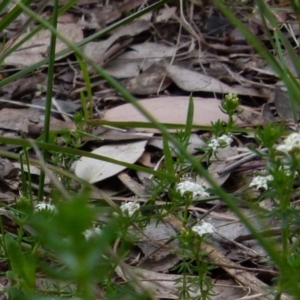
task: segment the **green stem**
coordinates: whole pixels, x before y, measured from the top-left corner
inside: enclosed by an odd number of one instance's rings
[[[49,59],[48,74],[47,88],[46,101],[45,111],[44,128],[44,137],[43,141],[46,143],[49,143],[50,127],[51,110],[52,104],[53,89],[54,73],[55,60],[56,44],[56,36],[55,32],[51,32],[50,47]],[[44,193],[44,189],[45,173],[41,171],[39,182],[38,201],[42,201]],[[55,30],[57,26],[58,12],[58,0],[54,0],[53,13],[52,25]],[[43,158],[46,162],[47,158],[47,149],[43,149],[42,153]]]

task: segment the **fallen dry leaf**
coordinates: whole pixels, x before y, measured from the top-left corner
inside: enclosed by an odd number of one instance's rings
[[[153,168],[156,166],[152,163],[151,162],[151,152],[145,151],[139,159],[138,161],[140,164],[149,168]]]
[[[3,158],[0,157],[0,181],[6,179],[6,178],[10,178],[15,176],[18,174],[18,170],[14,165],[12,162],[7,159]]]
[[[159,61],[164,58],[171,58],[176,52],[176,47],[172,47],[164,45],[148,42],[136,45],[131,45],[129,51],[127,51],[118,56],[116,59],[106,65],[105,70],[112,76],[116,78],[128,78],[133,77],[138,75],[141,71],[144,72],[151,67],[154,63]]]
[[[44,113],[37,110],[31,109],[17,109],[5,108],[0,111],[0,128],[8,130],[25,132],[26,133],[35,131],[38,135],[42,131],[44,124]],[[75,126],[73,122],[64,122],[51,116],[50,123],[50,130],[60,130],[66,128],[71,129],[75,129]]]
[[[98,63],[101,63],[103,55],[112,45],[112,44],[120,38],[125,36],[127,37],[134,36],[150,28],[151,24],[150,22],[144,20],[140,20],[123,26],[112,32],[112,36],[105,40],[97,42],[90,42],[87,44],[83,46],[83,52],[91,59]]]
[[[157,93],[166,89],[173,81],[167,76],[165,67],[161,62],[157,62],[151,66],[151,67],[141,74],[140,74],[133,78],[123,81],[122,83],[127,90],[131,93],[135,95],[148,95],[152,94]]]
[[[189,136],[189,140],[187,148],[187,152],[191,154],[195,154],[197,152],[196,148],[202,148],[206,146],[206,145],[205,141],[196,134],[194,133],[193,133]],[[153,137],[148,143],[148,145],[150,145],[160,149],[163,150],[163,142],[162,138],[158,137]],[[172,155],[176,156],[176,154],[174,150],[172,149],[177,148],[172,144],[174,143],[169,142],[169,146],[171,150]]]
[[[92,183],[98,182],[105,179],[117,174],[126,168],[126,167],[100,160],[87,157],[82,157],[77,163],[75,169],[75,174],[80,178]],[[105,145],[91,152],[93,153],[111,158],[129,163],[135,163],[139,158],[142,154],[147,141],[132,142],[134,143],[121,144]]]
[[[186,91],[191,92],[201,91],[204,92],[212,92],[225,94],[228,93],[237,93],[235,94],[254,96],[260,97],[263,95],[255,89],[249,88],[244,88],[240,85],[235,87],[227,85],[216,79],[212,77],[193,71],[187,69],[179,66],[173,65],[168,65],[166,68],[168,72],[169,76],[170,76],[177,86]]]
[[[14,65],[29,66],[34,64],[44,59],[48,56],[48,48],[50,44],[50,38],[51,32],[48,30],[42,30],[30,39],[23,44],[20,49],[17,50],[7,57],[5,58],[4,63],[6,65]],[[58,23],[57,30],[63,35],[71,42],[76,43],[83,39],[83,35],[82,30],[80,26],[74,23]],[[57,39],[56,44],[56,53],[66,48],[66,44],[59,39]],[[25,37],[27,33],[23,34],[17,39],[16,43]],[[61,59],[62,55],[58,58]]]
[[[186,124],[187,110],[188,112],[189,97],[162,97],[158,98],[152,98],[140,101],[139,103],[159,122],[163,123],[182,124],[182,125]],[[228,116],[220,110],[221,101],[211,98],[205,98],[193,97],[194,105],[194,115],[193,124],[201,126],[211,126],[211,122],[215,122],[219,120],[228,121]],[[132,104],[128,103],[109,110],[104,114],[104,120],[110,121],[131,122],[149,122]],[[139,131],[152,132],[158,132],[158,130],[154,128],[135,128]],[[236,123],[240,124],[243,122],[236,118]],[[169,131],[175,131],[174,129]]]
[[[176,234],[176,232],[170,224],[166,223],[160,222],[156,219],[151,219],[150,223],[143,229],[143,234],[137,232],[134,234],[138,236],[138,241],[136,244],[142,251],[145,256],[149,259],[154,262],[158,261],[164,258],[170,254],[170,250],[160,247],[152,241],[156,241],[163,244],[167,243],[170,238]],[[168,244],[168,248],[169,246],[177,248],[179,244],[178,240],[175,240]]]
[[[135,277],[139,279],[144,288],[150,289],[155,296],[161,299],[178,299],[178,290],[182,285],[183,279],[183,275],[165,274],[151,271],[140,268],[130,268],[130,270]],[[228,297],[227,300],[234,300],[240,298],[244,296],[248,293],[247,289],[237,286],[234,280],[228,281],[221,281],[216,280],[213,284],[213,289],[211,290],[215,293],[209,298],[215,300],[223,300],[225,296]],[[138,292],[141,288],[135,283],[137,282],[131,279],[131,274],[125,273],[119,266],[116,269],[117,274],[126,281],[130,281],[134,286],[134,287]],[[195,286],[193,290],[194,291],[190,291],[190,295],[194,297],[201,295],[199,286]],[[229,285],[227,286],[221,286],[225,282]],[[186,277],[191,279],[196,277],[190,276]],[[182,281],[179,282],[180,278]],[[226,294],[223,293],[226,291]]]
[[[296,103],[294,103],[296,112],[295,114],[295,118],[294,119],[293,109],[289,100],[288,92],[278,86],[276,86],[273,97],[276,110],[278,114],[283,120],[288,121],[294,121],[296,117],[296,121],[297,121],[299,117],[300,111],[299,105]]]
[[[3,93],[5,98],[8,99],[20,101],[22,97],[35,92],[38,84],[45,84],[46,82],[46,77],[44,74],[40,73],[41,74],[30,76],[31,77],[20,78],[6,85],[1,89],[1,93]]]

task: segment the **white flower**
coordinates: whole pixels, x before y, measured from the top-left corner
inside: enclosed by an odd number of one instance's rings
[[[138,203],[134,202],[126,202],[128,203],[123,203],[120,207],[121,211],[125,214],[129,214],[128,215],[130,218],[134,213],[140,209],[140,205]]]
[[[218,138],[219,143],[221,143],[221,145],[224,144],[224,146],[230,145],[232,142],[232,138],[230,136],[226,135],[222,135],[222,136]]]
[[[214,233],[215,228],[214,227],[211,223],[205,222],[204,221],[201,225],[197,225],[193,227],[192,226],[192,231],[196,233],[200,236],[201,236],[205,235],[203,234]]]
[[[38,211],[46,210],[51,211],[55,211],[56,209],[56,208],[53,204],[42,202],[39,203],[35,205],[35,210]]]
[[[210,144],[209,142],[208,147],[212,149],[214,153],[220,146],[218,139],[211,139]]]
[[[225,147],[231,144],[232,142],[232,138],[230,136],[226,135],[222,135],[221,137],[211,139],[210,144],[209,142],[208,147],[212,149],[214,153],[218,148],[222,147]]]
[[[299,152],[300,148],[300,134],[298,133],[292,133],[284,140],[284,144],[279,145],[276,149],[279,151],[287,153],[294,152],[292,151],[298,150]]]
[[[273,180],[274,179],[272,175],[267,175],[269,176],[257,176],[252,179],[252,181],[249,186],[251,186],[249,187],[255,186],[258,191],[260,188],[264,188],[266,191],[268,188],[268,182]]]
[[[95,237],[100,236],[101,232],[101,229],[97,227],[93,227],[95,228],[88,229],[83,232],[83,236],[84,235],[86,240],[88,240]]]
[[[182,197],[186,192],[191,193],[192,193],[192,197],[195,198],[199,197],[200,198],[204,198],[209,197],[209,193],[205,191],[205,188],[201,185],[191,181],[186,180],[188,181],[183,181],[178,184],[177,186],[177,190],[179,190]]]

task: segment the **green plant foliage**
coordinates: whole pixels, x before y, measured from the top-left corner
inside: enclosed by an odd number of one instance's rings
[[[212,137],[207,139],[206,146],[199,150],[201,155],[196,157],[188,153],[189,138],[193,130],[194,104],[191,94],[185,126],[178,127],[174,124],[161,124],[125,89],[103,69],[83,54],[80,49],[82,45],[168,2],[160,1],[122,20],[75,45],[70,42],[56,30],[57,17],[71,6],[76,1],[71,1],[59,9],[57,0],[53,17],[46,21],[29,7],[31,0],[16,1],[17,5],[0,22],[0,30],[4,29],[24,11],[40,25],[22,41],[18,43],[18,47],[44,27],[52,32],[50,57],[13,75],[0,82],[0,87],[48,63],[47,102],[44,134],[35,141],[0,137],[0,143],[22,146],[20,155],[0,150],[0,155],[21,161],[22,175],[22,194],[12,205],[4,207],[11,212],[13,221],[17,224],[17,229],[11,232],[1,229],[1,257],[10,265],[6,275],[11,284],[3,291],[11,299],[70,299],[91,300],[97,297],[104,299],[120,299],[125,295],[130,299],[154,299],[150,292],[134,274],[133,269],[124,263],[138,234],[153,220],[159,224],[166,216],[176,215],[182,226],[165,245],[177,240],[179,247],[170,251],[181,259],[173,270],[182,276],[175,281],[178,299],[209,299],[213,296],[210,276],[216,267],[210,262],[209,254],[200,247],[209,242],[209,237],[215,230],[213,225],[194,218],[190,212],[190,205],[220,198],[246,226],[268,255],[266,261],[280,272],[269,292],[278,300],[283,293],[289,293],[300,300],[299,269],[300,263],[299,210],[290,200],[300,192],[296,182],[300,177],[300,135],[289,136],[279,147],[275,146],[285,133],[283,125],[268,124],[262,128],[253,129],[237,129],[232,117],[242,112],[239,98],[233,94],[226,95],[220,109],[228,115],[228,122],[218,121],[209,126],[200,128],[211,132]],[[151,124],[129,122],[125,124],[98,122],[103,125],[116,125],[144,127],[150,126],[159,130],[163,138],[164,162],[158,171],[124,162],[81,150],[84,144],[80,139],[84,136],[93,136],[88,129],[97,122],[92,121],[92,91],[89,67],[93,68],[104,80],[147,118]],[[239,193],[229,193],[217,184],[206,169],[206,164],[213,158],[217,158],[217,150],[229,146],[235,134],[252,131],[255,135],[257,143],[265,149],[253,149],[257,156],[266,160],[266,170],[256,175],[247,190],[256,189],[260,195],[248,202],[243,200]],[[104,195],[96,202],[91,200],[91,191],[101,194],[97,188],[79,179],[70,171],[73,162],[81,156],[102,160],[153,175],[149,182],[151,193],[143,206],[137,199],[119,205]],[[74,53],[80,66],[87,89],[87,94],[81,93],[82,111],[74,115],[76,130],[50,132],[51,97],[53,92],[54,64],[56,58],[70,51]],[[296,116],[295,105],[299,104],[300,84],[284,63],[282,47],[289,52],[298,71],[300,63],[295,51],[279,30],[270,39],[278,60],[265,49],[261,41],[250,32],[228,8],[228,1],[213,0],[217,7],[247,38],[249,42],[274,70],[287,87],[290,102]],[[266,238],[242,212],[240,204],[256,212],[264,225],[265,218],[273,217],[281,222],[281,234],[280,247]],[[44,201],[44,179],[41,175],[38,203],[34,197],[31,175],[25,173],[25,166],[29,169],[30,165],[39,165],[44,172],[52,175],[52,190]],[[280,26],[265,1],[257,0],[257,6],[265,26],[269,22],[275,29]],[[66,43],[66,50],[55,54],[55,44],[56,36]],[[258,206],[261,201],[271,198],[275,204],[270,211]],[[114,281],[114,275],[117,269],[122,272],[128,281]],[[207,181],[208,187],[194,182],[198,176]],[[300,11],[296,1],[290,2],[299,17]],[[6,8],[10,1],[3,1],[0,5],[0,13]],[[14,46],[3,54],[1,60],[15,50]],[[58,137],[64,141],[65,147],[56,145]],[[178,128],[177,134],[170,134],[168,128]],[[34,151],[38,159],[32,159],[29,155],[30,150]],[[79,183],[76,191],[72,187],[75,180]],[[46,281],[42,284],[37,280],[42,277]],[[163,195],[160,205],[155,201]],[[171,153],[177,153],[175,160]]]

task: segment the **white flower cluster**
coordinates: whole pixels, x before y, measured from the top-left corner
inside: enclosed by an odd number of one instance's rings
[[[260,188],[264,188],[266,191],[268,188],[268,183],[274,179],[272,175],[267,175],[269,176],[256,176],[253,178],[251,184],[250,182],[250,187],[254,186],[258,191]]]
[[[292,133],[285,139],[283,144],[279,145],[276,149],[279,151],[286,153],[291,153],[296,151],[300,151],[300,134],[298,133]]]
[[[130,217],[137,211],[140,209],[140,205],[138,203],[134,202],[126,202],[128,203],[123,203],[120,207],[120,208],[123,213],[123,214],[127,214]]]
[[[93,227],[93,228],[85,230],[83,233],[84,236],[86,240],[100,236],[101,232],[101,229],[97,227]]]
[[[35,211],[44,211],[42,210],[53,211],[53,213],[56,209],[56,208],[53,204],[42,202],[41,202],[35,205]]]
[[[206,192],[205,188],[201,185],[191,181],[187,180],[180,182],[177,186],[177,191],[178,189],[182,197],[185,193],[191,193],[193,198],[205,198],[210,196],[208,192]]]
[[[232,138],[230,136],[226,135],[222,135],[221,137],[211,139],[210,144],[209,142],[208,147],[212,149],[214,153],[218,148],[222,147],[225,147],[231,144],[232,142]]]
[[[197,225],[193,227],[192,226],[192,231],[198,234],[200,237],[206,234],[210,234],[214,233],[215,228],[214,227],[211,223],[205,222],[204,221],[201,225]]]

